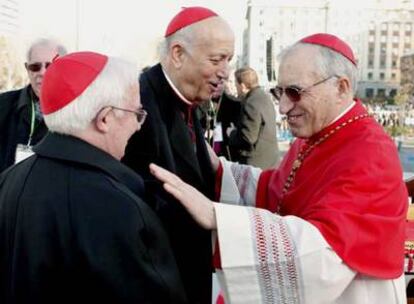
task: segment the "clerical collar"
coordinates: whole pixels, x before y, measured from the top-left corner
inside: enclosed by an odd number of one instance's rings
[[[171,87],[180,99],[185,103],[190,106],[194,105],[187,99],[182,95],[173,83],[169,77],[164,69],[162,67],[162,71],[164,75],[165,76],[167,81]]]
[[[327,126],[334,124],[337,121],[352,109],[352,108],[356,103],[354,99],[351,104],[341,113]]]

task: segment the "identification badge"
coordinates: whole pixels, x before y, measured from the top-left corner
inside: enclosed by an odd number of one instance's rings
[[[32,146],[22,145],[24,144],[18,144],[16,149],[15,160],[15,164],[16,164],[29,157],[34,154],[33,149],[32,151]]]
[[[213,136],[214,140],[214,142],[222,142],[223,140],[222,126],[220,122],[218,122],[215,127],[214,130]]]

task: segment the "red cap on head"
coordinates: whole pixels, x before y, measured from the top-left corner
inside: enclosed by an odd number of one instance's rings
[[[48,68],[46,72],[42,83],[40,103],[43,114],[47,115],[59,110],[81,95],[84,91],[95,79],[101,72],[108,61],[108,57],[104,55],[92,52],[77,52],[55,59]]]
[[[356,66],[357,66],[356,60],[352,50],[348,44],[342,40],[337,37],[336,36],[324,33],[319,33],[303,38],[298,42],[320,45],[329,48],[338,53],[344,56],[349,60]]]
[[[185,27],[200,21],[211,17],[218,16],[216,13],[209,9],[202,7],[186,7],[181,10],[170,22],[167,28],[165,34],[165,38],[173,34],[177,31]]]

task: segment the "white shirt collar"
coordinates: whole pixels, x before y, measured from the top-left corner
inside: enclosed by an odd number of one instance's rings
[[[171,87],[180,99],[187,104],[191,106],[192,104],[191,102],[182,95],[173,83],[169,77],[164,69],[162,67],[162,71],[164,75],[165,76],[167,81]]]
[[[333,124],[334,123],[342,117],[348,112],[349,112],[356,103],[354,100],[353,100],[351,104],[334,119],[329,125]]]

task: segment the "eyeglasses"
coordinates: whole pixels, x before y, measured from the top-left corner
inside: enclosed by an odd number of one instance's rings
[[[301,99],[301,95],[312,88],[327,81],[332,78],[336,77],[340,77],[339,76],[333,75],[315,83],[310,86],[305,88],[301,88],[297,86],[289,86],[285,87],[277,86],[274,88],[270,89],[270,93],[278,100],[280,100],[283,94],[287,94],[285,95],[293,102],[299,102]]]
[[[141,124],[143,124],[146,118],[147,114],[147,112],[143,109],[142,108],[135,111],[136,110],[131,110],[117,107],[113,106],[111,106],[111,108],[127,112],[134,113],[136,115],[138,123]]]
[[[26,69],[32,72],[39,72],[42,68],[43,65],[45,68],[46,69],[50,66],[51,62],[43,62],[45,63],[40,62],[36,62],[32,63],[29,63],[31,64],[25,63]]]

